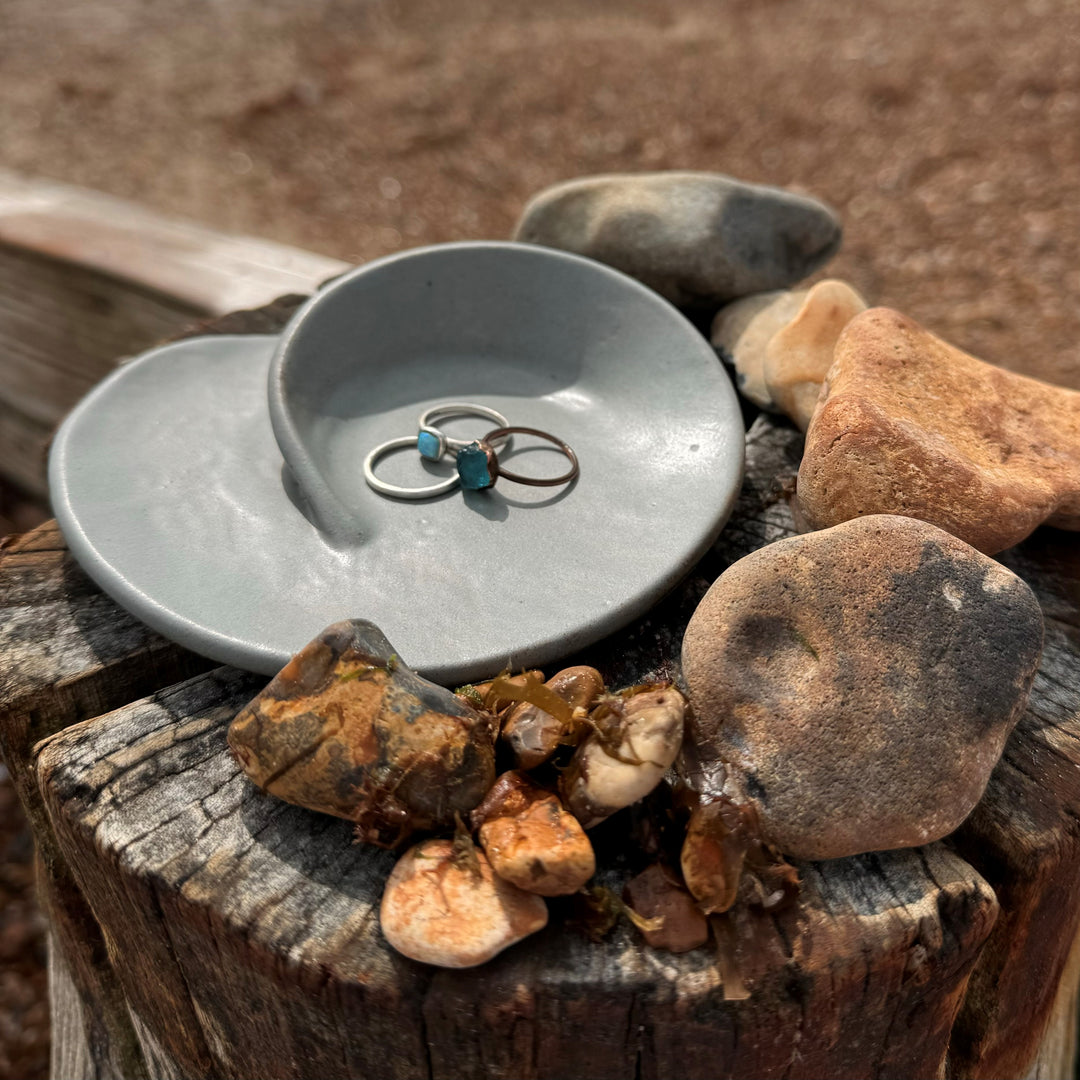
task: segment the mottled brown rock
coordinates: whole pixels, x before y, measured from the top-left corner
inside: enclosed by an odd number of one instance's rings
[[[771,292],[738,300],[719,311],[712,328],[712,343],[734,363],[740,392],[764,409],[785,414],[803,431],[809,424],[840,333],[851,319],[866,309],[866,302],[850,285],[838,280],[824,280],[808,290]]]
[[[570,734],[567,723],[531,702],[524,701],[512,706],[502,726],[501,737],[510,749],[519,768],[528,770],[536,767],[548,759],[560,743]],[[561,670],[544,684],[569,705],[571,710],[578,710],[581,719],[605,688],[602,677],[594,667],[576,666]]]
[[[525,892],[496,875],[483,852],[472,850],[465,858],[450,840],[432,839],[412,847],[396,864],[387,881],[380,907],[381,929],[390,946],[411,959],[446,968],[466,968],[485,963],[503,950],[544,927],[548,918],[547,906],[541,896]]]
[[[415,830],[451,825],[455,814],[467,812],[478,804],[494,780],[494,733],[491,718],[468,707],[452,693],[415,675],[395,654],[389,642],[373,624],[359,620],[334,624],[304,648],[233,721],[227,734],[230,747],[248,776],[267,792],[297,805],[356,821],[360,839],[393,847]]]
[[[1080,529],[1080,392],[1058,387],[987,364],[946,343],[896,311],[878,307],[855,317],[843,331],[808,433],[797,486],[798,501],[809,525],[820,529],[864,514],[887,513],[906,515],[935,523],[989,555],[1013,546],[1044,522],[1065,529]]]
[[[779,541],[736,561],[712,586],[690,620],[683,643],[683,669],[695,720],[691,734],[702,761],[729,761],[728,785],[742,788],[756,806],[765,836],[793,858],[820,859],[923,844],[953,831],[977,803],[1007,738],[1026,701],[1042,650],[1042,613],[1030,589],[1018,576],[932,524],[884,514],[853,520],[828,530]]]
[[[580,888],[595,874],[596,862],[591,843],[576,818],[563,808],[557,796],[535,784],[521,772],[511,771],[501,776],[472,816],[473,826],[479,829],[479,841],[497,875],[524,890],[544,896],[570,895]]]
[[[774,187],[747,183],[716,173],[675,171],[581,177],[543,190],[528,203],[515,229],[513,239],[558,248],[602,261],[636,278],[680,306],[711,309],[733,298],[794,285],[826,262],[839,248],[842,230],[835,212],[817,200]]]
[[[646,941],[651,947],[677,953],[686,952],[705,944],[709,939],[708,921],[672,871],[659,864],[654,864],[630,880],[624,890],[623,899],[634,912],[647,920],[660,919],[662,924],[658,928],[641,930]]]
[[[623,699],[614,699],[593,711],[590,718],[597,729],[577,749],[569,765],[560,778],[560,789],[566,806],[587,830],[617,811],[643,798],[656,787],[674,761],[682,745],[685,702],[678,690],[668,688],[646,690]]]

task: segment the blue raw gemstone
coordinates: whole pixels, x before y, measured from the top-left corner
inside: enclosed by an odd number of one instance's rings
[[[442,449],[439,438],[437,436],[425,431],[421,431],[418,435],[417,440],[417,449],[422,457],[429,460],[436,461],[441,457]]]
[[[487,453],[478,442],[473,442],[458,452],[456,461],[461,487],[466,490],[481,490],[491,487],[496,479],[491,472]]]

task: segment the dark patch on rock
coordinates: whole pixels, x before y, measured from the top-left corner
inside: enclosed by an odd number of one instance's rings
[[[747,183],[719,174],[700,172],[663,172],[579,178],[544,190],[529,202],[515,230],[514,239],[571,251],[606,263],[640,280],[676,304],[693,311],[711,311],[724,302],[753,293],[786,288],[818,269],[839,248],[842,227],[835,213],[819,201],[774,187]]]
[[[683,648],[683,675],[695,716],[692,734],[701,763],[726,762],[760,810],[763,828],[777,845],[796,858],[820,859],[925,843],[950,833],[973,808],[1027,699],[1042,650],[1042,614],[1030,588],[1013,573],[935,526],[894,515],[855,519],[829,530],[779,541],[736,562],[714,583],[688,625]]]

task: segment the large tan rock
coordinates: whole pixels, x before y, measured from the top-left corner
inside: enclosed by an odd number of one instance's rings
[[[843,281],[826,279],[807,290],[770,292],[740,299],[720,310],[712,326],[712,344],[731,359],[736,369],[739,391],[762,408],[785,414],[802,430],[806,430],[814,410],[821,387],[832,361],[836,342],[847,323],[868,306],[859,293]]]
[[[704,765],[727,762],[733,791],[755,802],[765,836],[793,858],[820,859],[923,844],[952,832],[974,807],[1026,701],[1041,654],[1043,615],[1029,587],[1013,573],[937,527],[908,518],[881,515],[856,519],[826,530],[773,543],[734,563],[711,587],[688,624],[682,651],[683,670],[694,720],[689,734]]]
[[[1007,371],[981,361],[944,342],[902,314],[884,307],[858,314],[844,329],[809,429],[797,487],[799,505],[811,527],[822,528],[862,515],[891,512],[933,522],[990,555],[1016,544],[1042,523],[1080,530],[1080,393]]]

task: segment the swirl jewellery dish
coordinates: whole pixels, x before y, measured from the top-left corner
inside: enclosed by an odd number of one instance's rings
[[[454,685],[513,667],[546,664],[599,639],[646,611],[692,567],[723,526],[741,481],[744,426],[731,384],[708,343],[672,306],[642,285],[599,263],[537,246],[479,242],[417,249],[367,265],[337,280],[303,307],[280,337],[248,336],[190,339],[156,349],[119,368],[76,407],[55,438],[49,464],[53,507],[72,552],[103,590],[160,632],[216,660],[271,674],[326,626],[344,617],[376,621],[409,663],[434,680]],[[383,498],[366,485],[360,465],[372,446],[417,430],[417,416],[442,402],[477,402],[519,425],[557,434],[581,459],[575,482],[547,488],[511,484],[414,501]],[[380,464],[393,484],[433,483],[452,474],[455,462],[401,452]],[[558,476],[567,466],[558,448],[521,447],[497,451],[510,468],[535,476]],[[498,421],[456,416],[437,423],[449,437],[466,442],[481,439]]]

